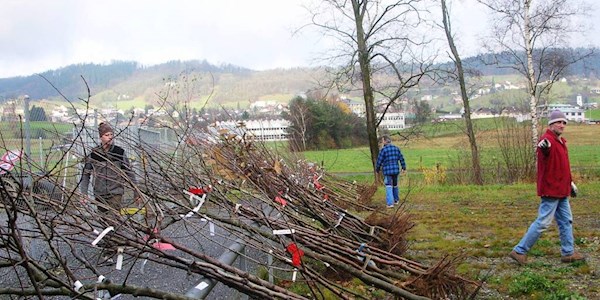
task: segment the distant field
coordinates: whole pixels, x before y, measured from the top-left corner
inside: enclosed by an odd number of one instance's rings
[[[287,104],[294,96],[294,94],[273,94],[271,95],[262,96],[258,99],[264,101],[275,101],[279,103],[282,103]]]
[[[31,136],[33,138],[39,138],[36,134],[41,132],[52,133],[56,132],[61,133],[69,132],[73,128],[73,124],[61,123],[46,122],[38,121],[32,121],[29,126],[32,133]],[[15,122],[10,122],[2,121],[0,124],[0,129],[2,133],[2,139],[11,139],[16,138],[20,135],[22,130],[25,130],[25,123]]]
[[[586,118],[589,119],[600,120],[600,109],[596,109],[592,110],[587,110],[585,114],[586,114]]]
[[[144,100],[139,98],[135,98],[137,99],[128,100],[124,100],[114,101],[114,107],[119,110],[124,110],[122,111],[128,110],[132,108],[144,108],[146,104]]]
[[[433,124],[423,130],[429,134],[423,136],[415,137],[403,142],[396,140],[395,144],[401,147],[410,171],[417,171],[420,167],[427,168],[434,168],[438,163],[448,168],[452,159],[456,159],[461,152],[470,151],[468,141],[465,135],[460,133],[462,129],[459,124],[445,124],[437,128]],[[570,158],[573,167],[592,167],[600,169],[600,154],[597,150],[600,145],[600,140],[596,137],[600,136],[600,125],[569,124],[563,136],[568,140]],[[357,173],[372,172],[370,153],[367,147],[360,148],[322,151],[309,151],[302,153],[307,159],[323,165],[327,171],[337,173]],[[478,145],[484,150],[481,155],[499,155],[497,142],[494,138],[495,131],[490,131],[494,124],[492,120],[477,120],[477,128],[488,129],[484,132],[479,132]],[[487,159],[483,156],[482,161]]]

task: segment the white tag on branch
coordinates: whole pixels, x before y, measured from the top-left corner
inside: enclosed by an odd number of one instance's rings
[[[100,299],[100,300],[104,299],[105,293],[105,291],[103,290],[98,290],[97,292],[97,296],[99,296],[95,299]],[[104,281],[106,276],[100,275],[97,280],[97,284],[102,284]]]
[[[76,292],[80,292],[79,291],[83,285],[79,280],[78,280],[74,282],[74,286],[73,287]]]
[[[114,229],[112,226],[109,226],[101,232],[97,238],[92,242],[92,245],[96,246],[98,242],[103,239],[104,236]]]
[[[140,269],[140,273],[143,274],[144,274],[145,270],[145,265],[147,264],[148,260],[149,259],[144,259],[144,260],[141,265]]]
[[[124,248],[122,247],[118,247],[117,250],[118,255],[117,258],[116,266],[116,270],[120,270],[122,269],[123,259],[123,254]]]
[[[335,226],[333,227],[336,228],[340,225],[342,221],[345,216],[345,213],[341,213],[341,214]]]
[[[210,236],[215,236],[215,227],[213,222],[209,222],[209,228]]]
[[[203,281],[199,283],[195,288],[195,289],[202,290],[209,286],[206,282]]]
[[[189,213],[185,215],[181,215],[182,218],[187,218],[191,217],[200,210],[200,209],[205,201],[206,195],[207,194],[204,194],[200,197],[188,191],[184,190],[184,193],[188,194],[190,197],[190,203],[192,203],[197,202],[198,204]]]
[[[294,229],[282,229],[280,230],[273,230],[273,234],[276,235],[284,235],[296,233]]]

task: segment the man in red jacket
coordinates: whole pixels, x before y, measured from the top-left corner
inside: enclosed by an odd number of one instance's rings
[[[536,242],[544,231],[549,227],[554,218],[560,231],[561,261],[567,263],[584,260],[586,258],[574,249],[574,241],[572,225],[572,214],[568,197],[575,197],[577,190],[572,181],[566,141],[561,135],[566,127],[567,119],[561,111],[555,110],[550,113],[547,131],[541,137],[537,147],[537,193],[541,198],[537,218],[530,226],[527,232],[509,255],[513,259],[521,265],[527,264],[527,253]]]

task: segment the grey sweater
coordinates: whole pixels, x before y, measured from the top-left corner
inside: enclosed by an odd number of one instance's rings
[[[87,193],[91,175],[94,174],[93,190],[95,196],[100,196],[123,195],[125,190],[123,183],[127,181],[123,176],[127,176],[133,183],[137,183],[134,172],[131,169],[129,161],[123,148],[112,144],[107,152],[101,146],[93,148],[91,154],[86,157],[81,182],[80,190],[85,196]]]

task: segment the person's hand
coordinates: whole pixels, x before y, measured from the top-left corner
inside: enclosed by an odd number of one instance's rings
[[[573,181],[571,183],[571,189],[570,196],[573,197],[577,197],[578,188],[577,187]]]
[[[539,142],[537,146],[539,148],[543,150],[548,149],[552,146],[551,145],[550,141],[546,138],[545,138]]]
[[[87,205],[90,201],[90,200],[89,196],[85,195],[80,198],[80,204],[83,205]]]

